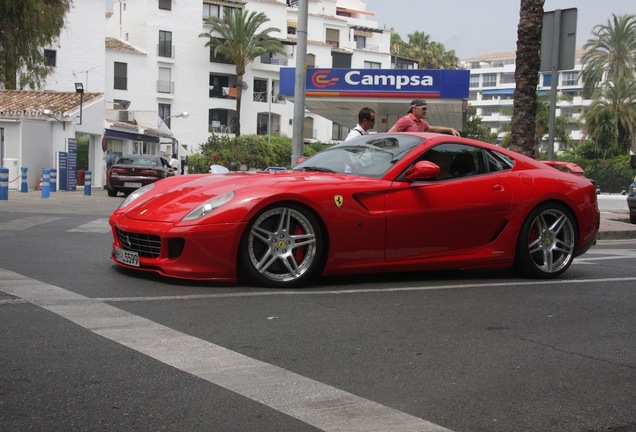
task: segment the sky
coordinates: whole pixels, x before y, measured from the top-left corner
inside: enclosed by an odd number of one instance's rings
[[[443,44],[447,51],[454,50],[457,57],[461,59],[497,52],[516,52],[517,30],[519,16],[520,0],[364,0],[367,11],[375,12],[375,16],[366,18],[378,22],[380,27],[392,28],[400,34],[402,40],[408,41],[408,34],[418,30],[431,36],[431,40]],[[613,14],[620,15],[636,15],[636,3],[632,0],[546,0],[544,4],[544,12],[577,8],[577,38],[576,48],[581,48],[591,38],[594,26],[607,23]]]

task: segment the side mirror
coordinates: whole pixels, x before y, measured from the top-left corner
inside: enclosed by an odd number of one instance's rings
[[[433,178],[439,175],[441,170],[439,166],[429,161],[420,161],[406,171],[406,180],[411,182],[416,180]]]

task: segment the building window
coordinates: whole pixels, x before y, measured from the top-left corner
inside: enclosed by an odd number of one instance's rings
[[[209,74],[209,98],[218,98],[227,97],[229,90],[229,78],[226,76],[217,75]]]
[[[332,52],[332,68],[351,68],[351,64],[352,56],[351,54],[347,53]]]
[[[172,0],[158,0],[158,8],[160,9],[167,10],[171,10],[171,4]]]
[[[170,121],[171,105],[169,104],[158,104],[158,116],[162,119],[162,123],[165,124],[170,130]]]
[[[158,56],[171,58],[173,57],[172,48],[172,32],[168,31],[163,31],[159,30],[159,35]]]
[[[335,29],[326,29],[326,43],[332,46],[333,47],[339,47],[339,30]]]
[[[381,67],[381,63],[377,62],[364,61],[364,68],[367,69],[380,69]]]
[[[172,83],[171,78],[171,69],[169,68],[160,67],[158,72],[157,91],[160,93],[173,93]]]
[[[207,19],[213,17],[219,18],[220,16],[220,6],[218,5],[208,4],[204,3],[203,6],[203,19]]]
[[[356,48],[359,49],[364,49],[366,46],[366,38],[367,37],[354,35],[354,41],[356,44]]]
[[[44,49],[43,53],[45,58],[45,65],[51,67],[55,67],[56,65],[56,52],[57,51],[53,50]]]
[[[469,88],[474,88],[479,87],[479,75],[470,75],[469,82]]]
[[[307,67],[311,67],[311,68],[315,67],[315,62],[316,58],[315,54],[312,54],[308,53],[306,57],[306,59]]]
[[[579,76],[579,72],[565,72],[563,73],[562,84],[564,86],[574,86],[578,85]]]
[[[256,102],[268,102],[267,94],[268,90],[268,84],[267,80],[261,79],[254,79],[253,84],[253,100]]]
[[[497,74],[484,74],[482,77],[482,87],[496,87],[497,85]]]
[[[114,62],[114,84],[112,88],[120,90],[127,90],[127,63]]]
[[[514,84],[515,82],[515,77],[514,73],[502,73],[500,77],[500,84]]]

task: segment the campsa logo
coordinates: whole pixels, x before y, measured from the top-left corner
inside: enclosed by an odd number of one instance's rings
[[[433,86],[434,82],[433,77],[428,75],[419,76],[415,75],[392,75],[370,74],[363,74],[359,71],[351,71],[346,74],[344,78],[347,84],[357,86],[389,86],[398,90],[406,86],[424,86],[428,87]]]
[[[334,86],[340,79],[336,77],[329,78],[329,70],[316,70],[312,75],[311,79],[312,85],[318,88],[326,88],[330,86]]]

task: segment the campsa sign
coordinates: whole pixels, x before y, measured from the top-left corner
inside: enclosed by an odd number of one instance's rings
[[[338,69],[308,68],[306,76],[306,96],[346,96],[369,97],[403,97],[410,95],[444,98],[454,98],[467,99],[469,94],[469,83],[470,71],[464,70],[419,70],[365,69]],[[281,68],[281,94],[289,96],[294,95],[295,68]]]

